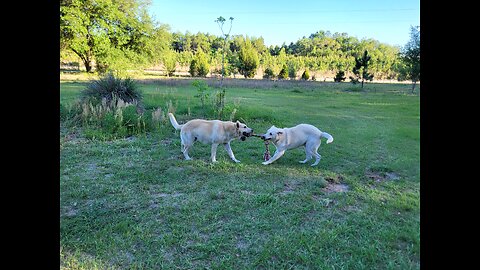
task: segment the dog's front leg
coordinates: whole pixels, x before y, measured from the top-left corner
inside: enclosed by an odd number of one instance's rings
[[[217,162],[216,157],[216,153],[218,145],[219,144],[214,144],[216,143],[212,144],[211,149],[211,158],[212,162]]]
[[[230,143],[225,143],[224,146],[229,156],[234,162],[239,163],[240,161],[236,159],[231,148]]]
[[[263,165],[267,165],[270,164],[280,158],[285,152],[285,150],[280,150],[277,148],[276,152],[274,154],[268,161],[262,162]]]

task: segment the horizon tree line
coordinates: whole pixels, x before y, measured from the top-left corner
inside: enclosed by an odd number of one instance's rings
[[[347,34],[320,30],[289,44],[266,46],[262,37],[223,34],[222,36],[199,32],[195,34],[189,33],[171,32],[168,25],[155,23],[148,14],[147,5],[140,1],[130,0],[107,1],[103,0],[91,1],[65,0],[60,2],[60,61],[81,61],[86,71],[102,73],[113,71],[121,73],[127,70],[141,70],[158,65],[163,65],[167,76],[173,76],[178,69],[188,70],[192,76],[205,76],[215,74],[234,77],[238,74],[251,79],[262,69],[265,78],[284,78],[285,72],[290,79],[296,79],[307,70],[311,73],[323,73],[352,75],[358,59],[368,50],[369,62],[369,71],[376,79],[408,79],[415,83],[420,80],[419,73],[420,34],[419,27],[411,27],[411,40],[403,48],[382,43],[373,39],[358,39]]]

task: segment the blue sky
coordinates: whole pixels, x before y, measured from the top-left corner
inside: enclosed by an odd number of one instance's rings
[[[320,30],[334,32],[346,33],[359,39],[370,38],[395,46],[404,46],[410,38],[410,26],[420,25],[420,0],[366,0],[362,1],[348,0],[313,1],[305,0],[278,0],[274,1],[260,0],[223,1],[213,0],[151,0],[150,13],[156,22],[170,25],[171,32],[178,32],[185,33],[187,30],[192,33],[200,32],[213,34],[218,36],[222,33],[214,20],[220,16],[225,18],[234,17],[231,35],[245,35],[257,37],[263,37],[266,45],[276,45],[289,44]],[[228,31],[228,20],[223,28]]]

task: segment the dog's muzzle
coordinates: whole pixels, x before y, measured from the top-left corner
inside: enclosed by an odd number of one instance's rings
[[[266,138],[265,134],[264,136],[263,134],[260,138],[265,141],[267,140],[271,140],[271,138]]]
[[[249,132],[243,132],[242,135],[246,137],[248,137],[252,136],[253,132],[254,131],[247,133]]]

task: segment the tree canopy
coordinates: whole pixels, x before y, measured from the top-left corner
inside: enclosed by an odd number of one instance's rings
[[[381,43],[373,39],[358,39],[347,34],[320,30],[288,44],[266,46],[262,37],[250,37],[246,35],[230,35],[222,29],[225,18],[220,17],[216,20],[223,34],[218,36],[209,33],[171,32],[169,26],[153,22],[147,11],[149,1],[131,0],[61,0],[60,5],[60,35],[61,51],[71,51],[78,57],[88,72],[95,70],[99,72],[114,71],[124,71],[130,69],[141,69],[162,63],[166,70],[165,75],[173,75],[178,67],[183,70],[188,70],[193,60],[202,62],[202,70],[193,69],[194,74],[204,74],[208,65],[211,76],[235,74],[239,73],[246,77],[254,77],[259,70],[268,71],[267,77],[278,76],[284,68],[291,79],[297,79],[297,71],[308,70],[314,77],[320,74],[329,74],[332,78],[340,71],[346,72],[348,76],[352,75],[357,57],[367,51],[370,58],[368,64],[369,73],[377,79],[408,79],[414,82],[420,80],[419,31],[412,28],[411,41],[402,48]]]
[[[66,0],[60,2],[60,39],[61,47],[72,50],[82,61],[87,71],[91,72],[94,62],[98,71],[121,70],[135,65],[151,63],[154,59],[155,51],[163,40],[162,31],[158,32],[147,11],[147,2],[131,0]]]
[[[410,39],[407,43],[402,49],[400,53],[400,57],[402,61],[403,66],[400,70],[400,76],[404,78],[412,81],[412,92],[414,91],[416,82],[420,80],[420,31],[419,26],[415,27],[412,26],[410,30]]]

